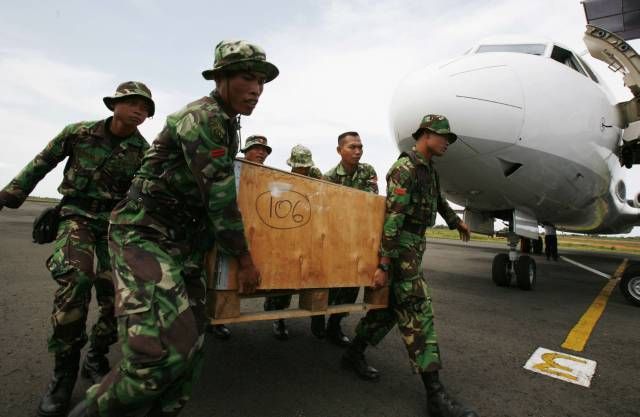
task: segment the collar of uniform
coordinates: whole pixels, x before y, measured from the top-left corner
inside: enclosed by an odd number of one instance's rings
[[[429,160],[422,155],[421,153],[417,151],[415,147],[413,147],[412,151],[416,156],[416,160],[420,163],[429,167],[431,166],[431,160]]]
[[[142,146],[141,142],[144,140],[141,134],[137,128],[132,134],[126,137],[120,137],[113,134],[108,128],[113,119],[113,115],[109,117],[100,121],[94,126],[92,130],[92,134],[98,137],[104,138],[121,143],[126,140],[131,140],[132,143],[138,146]]]
[[[340,176],[349,176],[341,162],[340,162],[336,168],[336,174]],[[352,177],[355,176],[358,171],[360,167],[360,164],[358,163],[352,175],[351,174]]]
[[[216,103],[220,109],[220,114],[223,119],[229,121],[232,127],[233,126],[237,131],[239,127],[239,116],[234,117],[230,117],[224,110],[225,106],[225,103],[216,88],[209,95]]]

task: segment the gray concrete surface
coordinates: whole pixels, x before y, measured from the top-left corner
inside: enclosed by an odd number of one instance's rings
[[[573,354],[597,361],[598,365],[590,388],[585,388],[525,370],[522,366],[537,347],[566,352],[559,346],[605,284],[602,278],[564,262],[549,262],[538,256],[538,284],[535,291],[525,292],[514,287],[497,289],[489,279],[493,256],[503,247],[481,243],[463,244],[451,241],[430,241],[424,263],[435,306],[437,328],[445,367],[441,377],[454,395],[474,406],[481,416],[509,417],[608,416],[640,416],[640,309],[627,304],[616,288],[606,309],[583,352]],[[341,417],[346,416],[406,417],[426,414],[424,392],[419,378],[411,373],[404,349],[396,329],[378,347],[368,350],[368,358],[384,375],[378,383],[365,382],[339,367],[340,349],[313,337],[308,330],[308,319],[289,320],[292,338],[283,343],[271,337],[271,323],[263,322],[232,325],[233,339],[224,342],[208,336],[206,343],[206,364],[183,416]],[[0,348],[0,417],[32,416],[52,371],[52,359],[46,350],[52,295],[56,286],[43,265],[52,247],[31,244],[30,230],[33,217],[46,205],[27,203],[19,210],[0,211],[0,311],[1,315]],[[621,262],[623,255],[573,252],[566,256],[606,273],[612,273]],[[345,330],[351,334],[360,315],[351,315],[345,322]],[[80,399],[88,384],[80,379],[74,394],[74,402]],[[116,362],[120,352],[117,347],[109,356]],[[250,301],[257,308],[262,300]]]

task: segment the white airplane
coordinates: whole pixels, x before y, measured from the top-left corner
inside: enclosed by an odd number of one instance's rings
[[[411,135],[421,117],[426,113],[442,114],[448,118],[459,139],[437,163],[442,190],[448,200],[465,207],[465,220],[474,232],[494,234],[494,218],[509,222],[509,254],[497,254],[493,261],[492,278],[497,285],[508,286],[514,273],[519,287],[528,291],[535,286],[536,270],[534,259],[525,255],[519,256],[516,247],[521,236],[538,240],[538,225],[551,225],[564,231],[592,234],[626,233],[640,223],[640,191],[625,181],[628,172],[620,161],[629,166],[637,161],[637,142],[623,142],[623,133],[633,136],[633,126],[627,126],[638,119],[637,97],[626,103],[615,103],[611,93],[585,61],[567,47],[547,39],[530,37],[510,37],[485,39],[462,56],[418,70],[408,75],[398,86],[391,103],[391,123],[394,136],[400,151],[410,150],[414,142]],[[626,42],[612,34],[588,25],[584,40],[592,55],[605,58],[625,75],[625,83],[635,93],[639,92],[640,59]],[[640,305],[640,265],[628,268],[621,285],[624,294],[632,303]]]

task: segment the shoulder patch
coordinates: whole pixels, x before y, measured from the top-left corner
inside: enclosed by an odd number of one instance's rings
[[[407,191],[406,188],[403,188],[399,187],[394,190],[394,194],[399,195],[397,196],[402,196],[406,195]]]
[[[212,158],[218,158],[224,156],[226,153],[226,149],[224,148],[218,148],[210,151],[210,154]]]

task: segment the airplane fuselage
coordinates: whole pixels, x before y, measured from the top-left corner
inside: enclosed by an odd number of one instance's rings
[[[411,135],[423,115],[429,113],[444,114],[460,138],[442,158],[436,160],[444,194],[450,200],[471,210],[492,213],[517,209],[528,213],[541,223],[550,223],[563,230],[587,233],[625,233],[638,222],[640,211],[636,196],[624,182],[626,172],[621,167],[614,152],[621,136],[620,120],[610,93],[585,63],[568,50],[549,42],[537,44],[539,54],[511,52],[478,52],[482,44],[464,56],[414,72],[402,81],[393,99],[391,112],[393,133],[401,150],[410,149],[414,142]],[[565,63],[557,61],[559,52],[561,58],[566,56]]]

